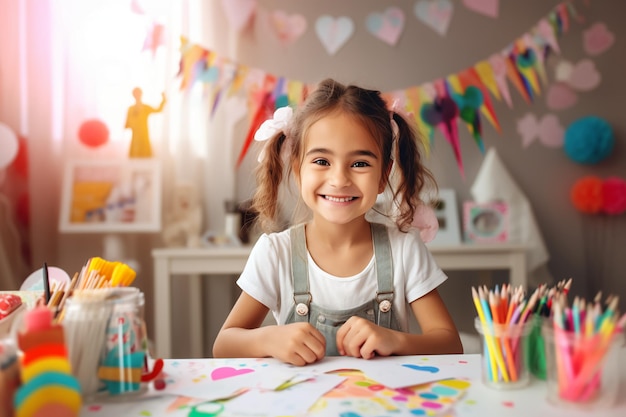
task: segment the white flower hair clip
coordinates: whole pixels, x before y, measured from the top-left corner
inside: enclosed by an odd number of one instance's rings
[[[274,136],[281,131],[286,134],[286,130],[293,115],[293,108],[286,106],[276,109],[272,118],[264,121],[255,133],[254,138],[255,141],[266,141]],[[262,162],[265,156],[265,146],[259,155],[258,161]]]

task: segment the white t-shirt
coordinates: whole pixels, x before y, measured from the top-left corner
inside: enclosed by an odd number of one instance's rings
[[[261,235],[252,250],[246,265],[237,283],[243,291],[270,309],[278,324],[285,324],[291,308],[294,304],[292,278],[290,231],[286,230],[281,232]],[[393,303],[394,315],[403,331],[409,331],[408,314],[411,310],[408,304],[433,290],[448,278],[439,267],[421,239],[417,229],[412,229],[405,233],[401,232],[395,226],[387,227],[393,261],[394,296]],[[313,260],[307,250],[308,262],[309,286],[313,303],[325,309],[340,310],[353,308],[374,299],[378,287],[374,255],[363,271],[351,277],[336,277],[322,270]]]

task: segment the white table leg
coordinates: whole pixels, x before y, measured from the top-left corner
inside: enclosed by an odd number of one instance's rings
[[[202,276],[198,274],[189,275],[189,311],[190,315],[189,320],[190,342],[191,357],[198,358],[204,357],[203,347],[204,343],[203,338],[203,322],[202,301],[203,297],[202,288]]]
[[[154,263],[154,269],[153,274],[154,278],[153,285],[155,302],[153,308],[153,324],[155,335],[155,357],[160,358],[167,359],[171,358],[171,300],[170,295],[171,281],[171,276],[169,272],[169,263],[167,259],[157,258]]]

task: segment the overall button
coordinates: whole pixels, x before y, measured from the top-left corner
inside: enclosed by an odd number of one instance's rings
[[[307,315],[309,310],[307,305],[303,303],[298,303],[296,307],[296,313],[301,316],[303,316]]]
[[[391,308],[391,302],[388,300],[384,300],[380,302],[379,307],[380,311],[384,313],[388,312]]]
[[[321,314],[320,314],[317,319],[318,322],[323,324],[326,320],[326,318]]]

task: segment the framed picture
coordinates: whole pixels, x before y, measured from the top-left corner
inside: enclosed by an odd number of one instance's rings
[[[428,243],[429,246],[438,245],[457,245],[461,244],[461,233],[459,221],[459,214],[455,190],[451,189],[440,189],[438,199],[434,207],[436,217],[439,223],[439,228],[435,237],[432,241]]]
[[[151,159],[112,160],[92,160],[70,161],[67,165],[64,173],[59,228],[61,232],[91,233],[96,232],[110,233],[125,232],[158,232],[161,228],[161,172],[159,162]]]
[[[465,239],[469,242],[504,242],[508,241],[509,231],[509,214],[508,205],[502,202],[478,203],[471,201],[464,202],[464,225]]]

